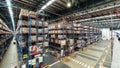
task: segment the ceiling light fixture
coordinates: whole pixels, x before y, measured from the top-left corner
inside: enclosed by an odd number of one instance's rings
[[[47,2],[47,4],[42,7],[39,11],[40,12],[47,8],[49,6],[54,2],[57,0],[49,0],[51,1]]]
[[[71,2],[67,2],[67,7],[70,8],[72,6]]]
[[[13,27],[14,32],[15,30],[15,24],[13,14],[12,7],[11,0],[6,0],[7,6],[8,6],[8,10],[10,15]]]

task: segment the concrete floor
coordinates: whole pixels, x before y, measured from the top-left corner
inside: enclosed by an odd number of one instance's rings
[[[17,67],[18,68],[19,68],[18,57],[17,48],[16,44],[13,44],[13,42],[16,42],[14,37],[13,40],[12,40],[10,45],[3,58],[1,62],[0,63],[0,68],[15,68],[16,65]]]
[[[111,68],[120,68],[120,40],[119,42],[117,37],[114,37],[114,41],[113,52],[112,63]]]
[[[101,41],[96,43],[92,45],[91,45],[84,49],[84,51],[79,50],[81,51],[75,53],[76,57],[73,58],[69,57],[67,58],[71,61],[65,62],[63,62],[71,68],[101,68],[99,67],[103,68],[104,67],[103,62],[104,64],[105,60],[104,57],[107,56],[105,51],[108,51],[110,49],[109,44],[110,46],[110,41]],[[103,63],[102,64],[102,65],[99,64]],[[103,60],[104,58],[104,61],[101,60]]]
[[[110,60],[111,56],[110,58],[111,55],[110,50],[110,41],[100,41],[95,43],[91,45],[90,45],[82,51],[81,50],[77,52],[74,53],[76,57],[68,57],[66,58],[70,60],[66,62],[62,62],[53,57],[52,56],[48,58],[46,56],[46,61],[48,65],[49,64],[52,66],[49,68],[102,68],[107,67],[105,68],[110,68],[111,63],[111,58]],[[11,43],[0,64],[0,68],[15,68],[13,67],[18,66],[18,68],[20,67],[18,65],[19,63],[18,59],[17,46],[12,43],[15,42],[16,42],[14,38],[13,39]],[[113,52],[114,50],[113,57],[112,68],[120,68],[119,66],[120,60],[117,59],[120,59],[120,57],[117,56],[120,56],[120,53],[118,51],[120,47],[119,43],[120,45],[120,42],[116,39],[118,38],[115,38],[114,43],[116,47],[114,47]],[[49,62],[47,62],[48,61],[49,59]],[[108,63],[109,61],[110,63]],[[102,62],[102,66],[101,64]]]
[[[49,64],[50,68],[70,68],[70,67],[66,65],[53,56],[52,56],[48,54],[43,58],[45,58],[44,62],[48,64]]]

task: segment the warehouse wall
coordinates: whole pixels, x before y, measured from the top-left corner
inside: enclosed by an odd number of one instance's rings
[[[109,28],[103,28],[101,29],[102,33],[102,39],[105,40],[110,40],[111,36],[111,32]]]
[[[114,35],[116,35],[116,33],[120,33],[120,30],[114,30]]]

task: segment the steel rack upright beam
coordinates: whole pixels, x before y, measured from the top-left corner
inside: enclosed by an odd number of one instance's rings
[[[20,67],[21,67],[23,63],[23,59],[22,55],[23,57],[22,48],[22,40],[23,36],[22,35],[22,15],[20,18],[20,24],[19,33],[21,34],[18,34],[18,44],[19,42],[18,49],[19,51],[17,52],[20,52]]]
[[[31,27],[32,21],[30,16],[28,16],[28,25],[29,29],[28,32],[29,30],[28,35],[28,61],[27,68],[32,68],[31,64],[30,66],[29,64],[29,60],[31,60],[30,52],[29,49],[31,45],[31,30],[32,32]]]
[[[88,25],[88,42],[87,40],[89,46],[90,44],[90,27]]]
[[[43,37],[42,46],[42,50],[43,62],[44,63],[45,50],[45,43],[44,45],[45,41],[45,34],[44,36],[45,32],[44,28],[45,26],[45,19],[43,17],[42,22],[42,28],[43,26],[42,31],[42,39]]]
[[[38,45],[39,40],[38,42],[39,33],[38,31],[39,27],[38,16],[37,14],[36,16],[36,20],[35,24],[36,30],[36,43],[37,47]]]
[[[74,40],[74,27],[73,22],[69,23],[72,25],[71,28],[72,38],[70,39],[73,39],[73,42]],[[72,52],[74,52],[74,42],[73,43],[72,47],[71,45]]]
[[[62,35],[61,33],[62,37],[61,35],[62,39],[63,37],[62,41],[64,38],[64,21],[62,24]],[[63,45],[60,46],[63,46],[59,48],[61,48],[61,51],[60,60],[64,54],[64,49]]]
[[[83,32],[82,37],[82,43],[83,41],[82,46],[82,51],[85,46],[84,37],[85,39],[84,32],[85,34],[84,29],[83,27],[82,30],[82,34]]]
[[[94,41],[94,28],[92,28],[92,44]]]
[[[81,45],[82,41],[82,35],[81,37],[82,33],[81,28],[80,26],[79,33],[79,37],[80,43],[79,44],[79,48],[81,48],[81,47],[82,43]]]
[[[50,39],[50,37],[49,30],[50,32],[49,25],[48,27],[48,32],[47,36],[48,40],[48,55],[49,57],[48,58],[50,59],[50,41],[49,43]],[[48,21],[48,26],[49,24],[50,22]],[[50,62],[50,61],[49,60],[49,62]]]

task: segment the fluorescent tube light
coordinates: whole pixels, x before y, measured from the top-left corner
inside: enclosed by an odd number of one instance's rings
[[[11,0],[6,0],[7,6],[8,6],[8,10],[10,15],[13,27],[14,32],[15,30],[15,25],[13,13],[12,9]]]
[[[47,4],[42,7],[39,11],[40,12],[47,8],[49,6],[54,2],[57,0],[49,0],[51,1],[47,2]]]

